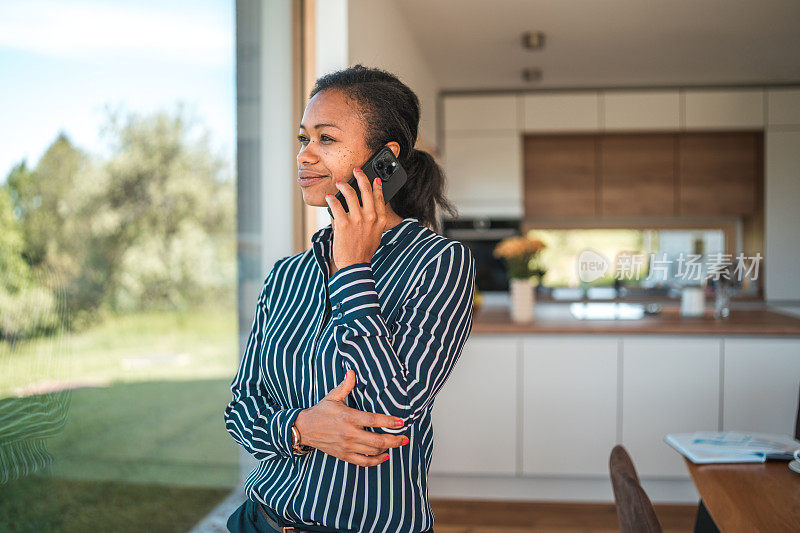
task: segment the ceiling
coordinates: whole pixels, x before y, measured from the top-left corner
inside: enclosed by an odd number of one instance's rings
[[[800,83],[800,0],[402,0],[395,0],[406,14],[408,23],[431,67],[442,90],[548,88],[682,86]],[[546,35],[545,48],[539,51],[524,50],[521,45],[521,35],[527,31],[543,31]],[[522,82],[521,69],[538,66],[544,74],[539,82]]]

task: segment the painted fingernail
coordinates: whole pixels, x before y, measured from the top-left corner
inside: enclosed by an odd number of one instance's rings
[[[337,180],[336,184],[337,183],[338,184],[342,183],[342,180]]]
[[[397,427],[401,427],[403,424],[403,420],[398,419],[398,420],[395,421],[395,426]]]
[[[401,445],[403,445],[408,444],[409,440],[407,437],[404,437],[402,442]]]
[[[389,459],[389,455],[387,454],[383,460],[383,462],[387,461]]]
[[[359,167],[355,167],[354,170],[358,172],[362,172],[362,169]]]

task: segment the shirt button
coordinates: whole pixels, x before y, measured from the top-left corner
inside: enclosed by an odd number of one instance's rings
[[[342,313],[338,313],[335,318],[340,319],[342,317]]]

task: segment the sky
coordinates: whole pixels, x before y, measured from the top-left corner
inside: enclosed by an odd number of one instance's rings
[[[233,165],[235,141],[235,30],[234,0],[0,0],[0,182],[4,182],[11,168],[24,159],[33,167],[49,144],[63,131],[78,147],[101,157],[105,152],[105,143],[100,131],[106,115],[105,106],[127,112],[147,113],[174,109],[179,102],[210,131],[212,150]]]

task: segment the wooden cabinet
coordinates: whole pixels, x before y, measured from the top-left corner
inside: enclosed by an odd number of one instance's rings
[[[700,132],[694,133],[606,134],[526,136],[524,142],[524,208],[526,218],[581,216],[660,216],[683,215],[704,216],[727,215],[734,216],[751,215],[760,211],[762,202],[763,132]]]
[[[691,133],[681,134],[678,139],[678,155],[679,161],[678,178],[679,215],[749,215],[758,211],[760,168],[763,164],[760,154],[763,134],[743,132],[731,133],[715,132],[711,133]]]
[[[522,447],[523,473],[531,475],[567,475],[608,476],[608,456],[617,439],[617,368],[619,340],[615,337],[536,336],[523,338],[523,378]]]
[[[592,215],[596,214],[597,152],[595,135],[583,135],[533,136],[527,135],[524,141],[524,208],[526,217]]]
[[[723,429],[758,432],[779,433],[793,435],[798,406],[798,392],[800,388],[800,342],[796,339],[724,339],[724,349],[725,353]]]
[[[519,337],[495,335],[470,337],[453,371],[435,399],[432,412],[434,447],[431,468],[432,473],[491,474],[515,475],[516,471],[516,459],[518,451],[517,428],[517,405],[519,392],[517,388]]]
[[[720,372],[721,340],[704,338],[667,338],[651,337],[627,337],[623,339],[622,416],[622,441],[634,459],[640,476],[687,478],[688,474],[681,456],[664,442],[664,436],[669,433],[682,433],[702,430],[715,431],[719,429]]]
[[[604,216],[645,215],[675,215],[676,159],[676,136],[668,134],[630,134],[628,135],[605,135],[599,139],[600,159],[600,168],[599,172],[600,214]]]

